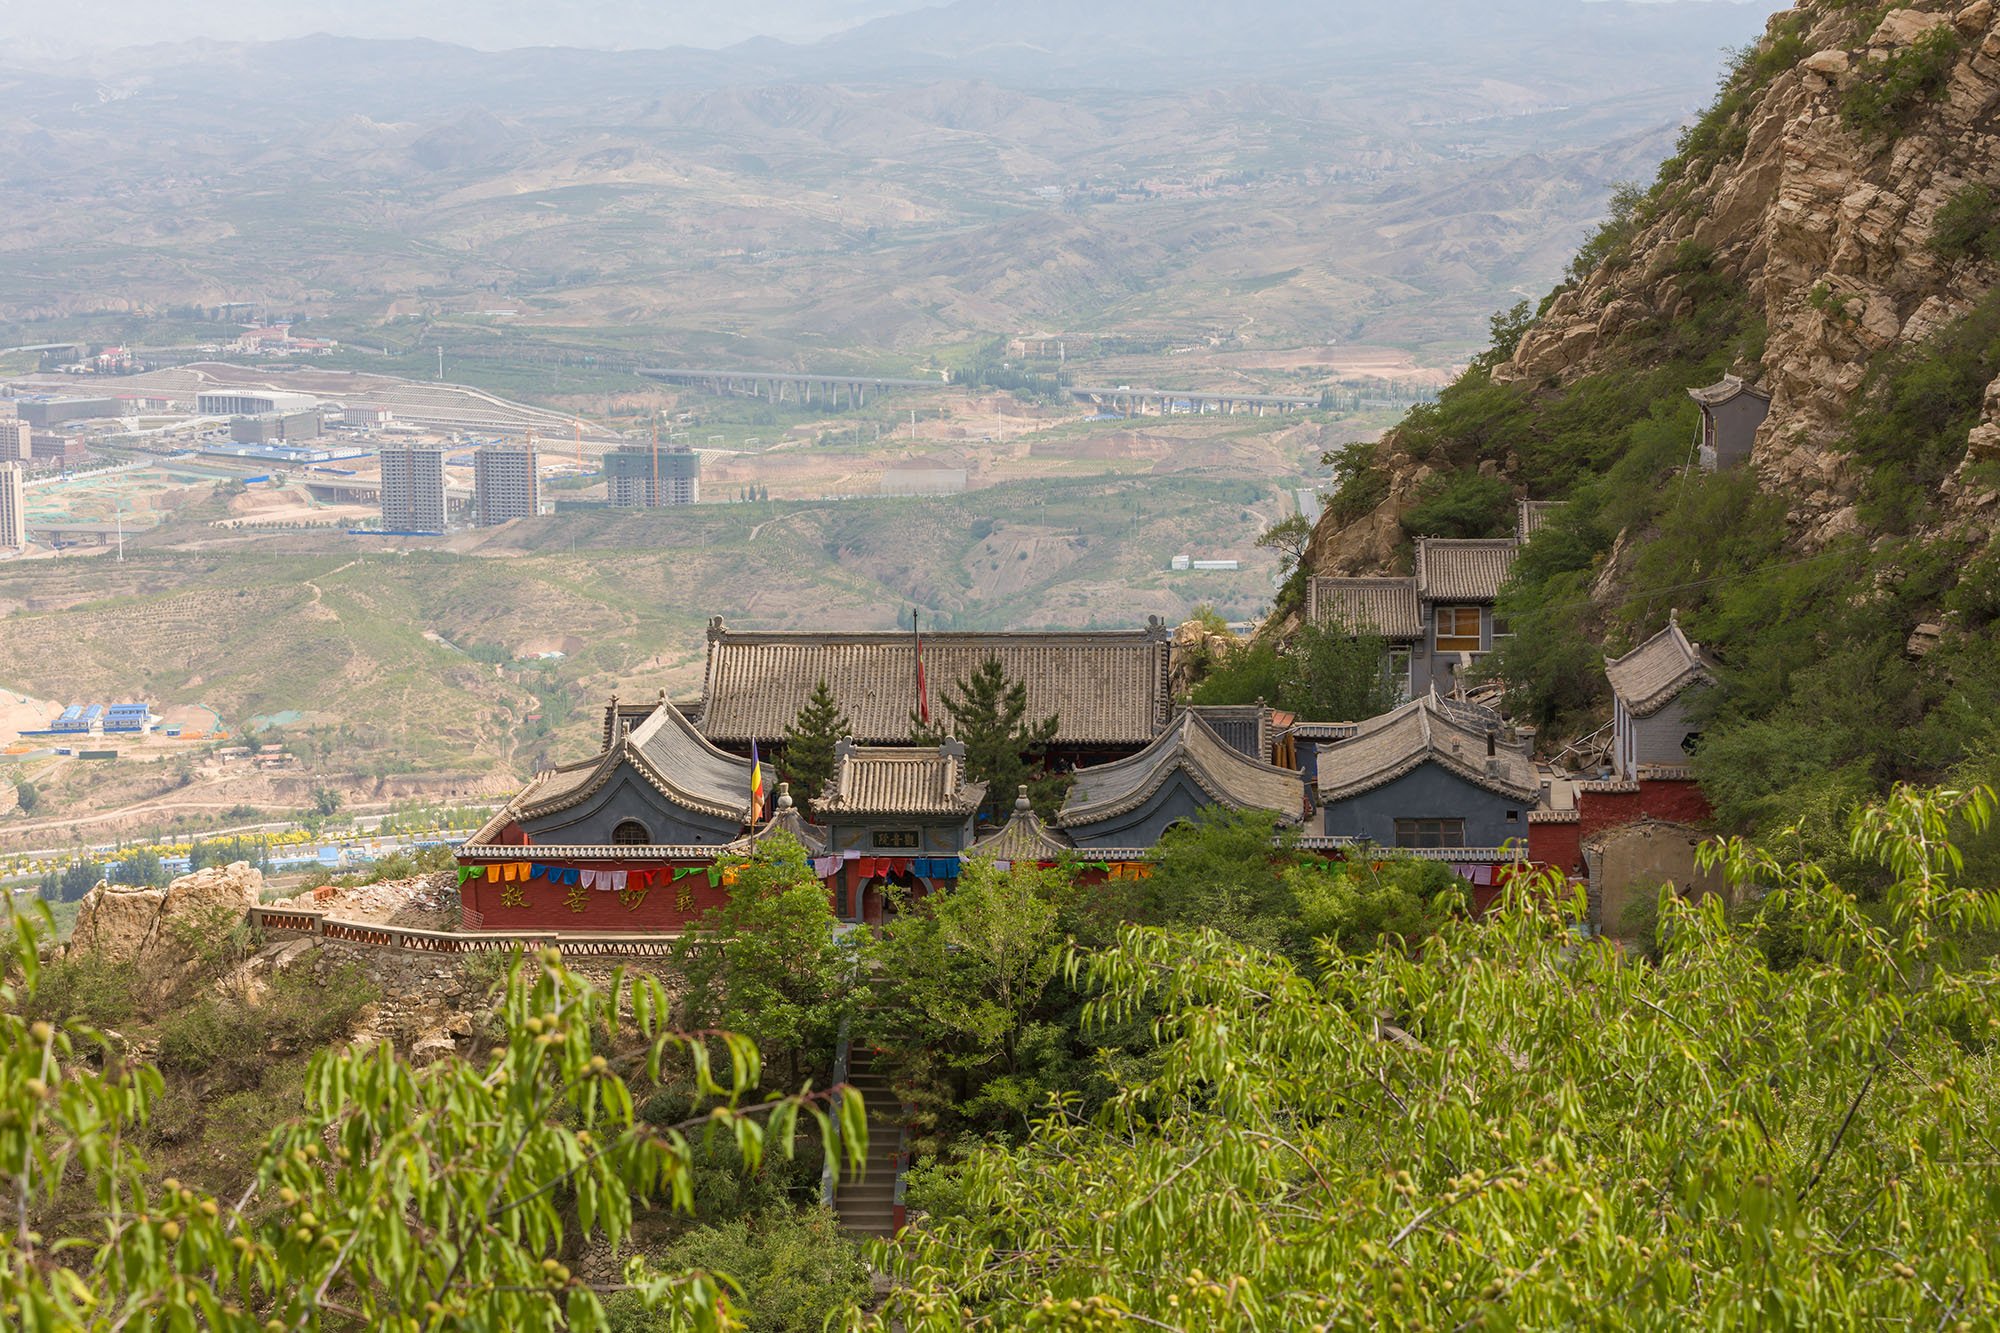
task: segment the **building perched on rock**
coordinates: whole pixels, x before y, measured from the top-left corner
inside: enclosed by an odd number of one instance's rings
[[[1726,470],[1749,460],[1757,431],[1770,411],[1771,394],[1733,375],[1726,375],[1716,384],[1688,390],[1688,395],[1700,407],[1701,421],[1697,461],[1707,471]]]
[[[1691,709],[1701,693],[1717,684],[1716,665],[1682,630],[1672,614],[1666,627],[1622,657],[1605,658],[1605,672],[1613,693],[1614,707],[1612,763],[1619,778],[1636,781],[1663,768],[1682,776],[1701,735]]]

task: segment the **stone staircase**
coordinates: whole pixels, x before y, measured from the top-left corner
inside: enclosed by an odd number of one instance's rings
[[[843,1171],[835,1186],[834,1207],[842,1227],[852,1235],[893,1239],[899,1217],[897,1186],[903,1151],[903,1108],[885,1073],[875,1063],[875,1052],[859,1043],[849,1050],[845,1080],[862,1094],[866,1110],[868,1145],[865,1173],[859,1181],[850,1180]]]

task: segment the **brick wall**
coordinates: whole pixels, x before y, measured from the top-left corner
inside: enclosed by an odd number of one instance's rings
[[[624,932],[656,930],[664,932],[684,930],[711,909],[727,902],[728,890],[720,884],[711,887],[704,869],[672,882],[662,873],[636,905],[628,905],[627,895],[611,890],[559,885],[542,878],[496,882],[483,877],[467,880],[459,891],[468,926],[490,930],[544,930]],[[507,905],[509,890],[526,905]]]
[[[1529,826],[1529,859],[1536,863],[1560,869],[1571,874],[1580,873],[1583,867],[1581,848],[1583,824],[1579,821],[1562,822],[1531,822]]]

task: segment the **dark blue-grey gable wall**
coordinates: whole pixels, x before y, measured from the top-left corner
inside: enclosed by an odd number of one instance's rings
[[[532,843],[548,845],[610,845],[613,828],[626,819],[636,820],[648,830],[652,844],[709,845],[728,843],[741,833],[740,822],[707,815],[674,804],[628,765],[622,765],[605,786],[579,805],[522,823]]]
[[[1169,826],[1181,819],[1193,819],[1216,803],[1183,772],[1178,771],[1141,805],[1133,810],[1094,823],[1064,827],[1079,849],[1151,847],[1156,844]],[[1279,811],[1278,815],[1295,814],[1290,811]]]
[[[1527,841],[1527,804],[1517,798],[1497,794],[1469,782],[1432,760],[1393,781],[1324,807],[1322,828],[1328,836],[1350,836],[1393,847],[1396,818],[1456,818],[1465,820],[1465,845],[1475,847],[1499,847],[1510,839]],[[1505,815],[1514,810],[1517,819],[1510,823]]]

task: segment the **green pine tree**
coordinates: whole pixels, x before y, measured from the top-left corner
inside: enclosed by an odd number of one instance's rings
[[[795,802],[802,807],[819,794],[832,777],[834,768],[834,749],[838,742],[852,735],[850,725],[834,699],[825,680],[820,679],[812,696],[785,733],[785,748],[781,768],[791,787]]]
[[[913,719],[913,744],[938,744],[949,734],[966,745],[965,765],[969,779],[988,782],[981,817],[997,821],[1009,816],[1018,787],[1026,783],[1034,810],[1045,819],[1052,819],[1073,780],[1067,775],[1045,771],[1045,756],[1059,729],[1059,715],[1053,714],[1037,723],[1028,722],[1026,684],[1008,680],[999,659],[990,656],[972,676],[959,680],[956,695],[948,684],[939,690],[944,710],[952,720],[947,728],[934,721],[927,727]]]

